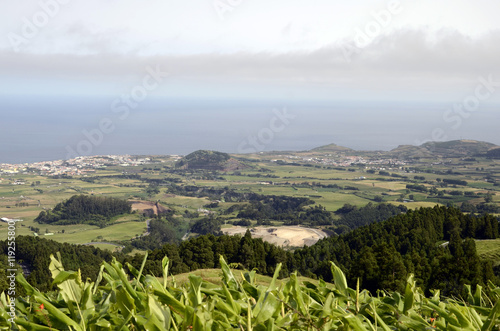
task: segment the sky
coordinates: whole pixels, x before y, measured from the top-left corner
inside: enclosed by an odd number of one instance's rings
[[[285,139],[296,142],[317,134],[310,144],[340,142],[355,148],[384,149],[431,140],[470,138],[500,143],[492,125],[499,116],[500,90],[500,26],[498,1],[430,0],[410,1],[252,0],[151,0],[143,1],[121,0],[32,0],[15,1],[0,0],[0,112],[4,132],[15,134],[14,128],[23,126],[39,128],[29,133],[37,140],[12,141],[4,136],[0,142],[0,162],[7,159],[13,146],[24,153],[33,153],[34,145],[59,125],[62,136],[52,136],[53,148],[59,151],[58,143],[64,140],[76,150],[82,139],[92,142],[92,153],[113,151],[112,136],[119,136],[119,128],[133,126],[135,120],[131,113],[140,109],[142,117],[154,116],[160,121],[179,119],[190,110],[211,114],[205,123],[213,124],[209,118],[220,118],[218,132],[234,121],[244,121],[228,137],[237,142],[222,148],[234,153],[250,134],[269,133],[268,123],[273,120],[273,108],[287,108],[296,113],[297,121],[311,120],[306,113],[322,115],[328,122],[317,118],[320,127],[292,124],[257,144],[268,149],[294,147],[277,143]],[[364,136],[349,140],[348,133],[340,134],[341,129],[361,127],[360,134],[383,117],[395,128],[415,121],[423,128],[406,135],[395,129],[392,137]],[[109,139],[95,144],[83,134],[97,128]],[[195,136],[191,135],[184,149],[165,148],[164,152],[174,151],[181,152],[197,148]],[[157,136],[149,136],[146,127],[134,128],[135,136],[162,140]],[[98,126],[110,118],[113,129]],[[178,124],[190,129],[188,117]],[[227,120],[236,111],[243,117]],[[164,133],[162,139],[170,141],[175,138]],[[219,142],[215,141],[207,147],[216,149]],[[123,146],[129,145],[125,138],[120,138]],[[335,123],[349,122],[340,128]]]

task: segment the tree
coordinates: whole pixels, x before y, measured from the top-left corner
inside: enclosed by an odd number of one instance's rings
[[[378,289],[378,280],[379,268],[375,256],[371,247],[363,247],[357,258],[353,264],[351,279],[359,279],[362,286],[367,289],[374,292]]]
[[[204,218],[197,221],[191,228],[191,232],[197,233],[202,235],[211,234],[217,235],[221,233],[221,229],[222,221],[219,219],[212,217],[208,217],[210,218]]]
[[[484,199],[485,203],[491,203],[493,200],[493,194],[490,192],[489,192],[485,195]]]
[[[379,271],[377,277],[378,288],[386,290],[395,290],[402,291],[404,288],[406,277],[406,271],[401,254],[395,249],[395,247],[386,243],[382,243],[381,245],[374,246],[374,251]]]
[[[156,195],[160,193],[160,191],[157,185],[151,184],[146,188],[146,192],[148,195],[150,197],[154,195]]]
[[[241,239],[240,244],[239,255],[241,259],[242,263],[247,269],[251,269],[256,266],[256,264],[255,253],[253,247],[251,234],[249,230],[247,230],[245,234]]]
[[[460,210],[463,212],[476,213],[477,211],[476,207],[471,203],[469,201],[464,201],[460,207]]]

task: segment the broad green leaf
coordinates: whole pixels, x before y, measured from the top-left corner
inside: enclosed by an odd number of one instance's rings
[[[462,310],[466,310],[469,308],[465,307],[460,307],[453,304],[448,305],[448,310],[453,313],[456,317],[459,323],[461,328],[465,330],[477,330],[471,322],[469,318],[464,314]]]
[[[176,299],[172,294],[165,290],[163,291],[154,290],[154,294],[158,297],[159,301],[165,304],[171,308],[172,310],[178,314],[183,315],[185,310],[186,310],[186,306]]]
[[[189,283],[190,290],[189,293],[189,297],[192,307],[196,307],[202,304],[202,300],[203,300],[202,296],[201,291],[202,278],[198,276],[190,274],[189,277],[190,282]]]
[[[223,274],[223,279],[228,288],[233,289],[238,289],[239,285],[229,267],[224,259],[222,255],[221,255],[219,259],[219,260]]]
[[[17,283],[21,285],[25,290],[27,294],[28,295],[32,295],[37,292],[39,291],[34,288],[34,287],[30,285],[24,277],[23,273],[18,273],[16,277],[16,279]]]
[[[169,269],[169,264],[170,262],[168,257],[166,256],[165,256],[162,261],[162,267],[164,282],[164,288],[167,288],[168,273]]]
[[[415,282],[413,278],[414,278],[412,273],[408,278],[405,291],[404,304],[403,314],[407,314],[408,311],[413,308],[413,306],[415,298],[414,291],[415,293]]]
[[[99,286],[101,282],[103,277],[104,265],[101,265],[100,270],[98,276],[94,285],[93,294],[95,295],[97,292]]]
[[[334,281],[334,283],[339,291],[344,295],[348,297],[348,293],[347,288],[348,290],[347,281],[345,275],[339,267],[337,266],[332,262],[330,262],[331,264],[331,268]]]
[[[241,306],[235,302],[231,293],[227,287],[226,284],[223,283],[223,289],[225,297],[224,296],[224,301],[228,303],[231,307],[235,315],[240,315],[241,313]]]
[[[343,320],[345,324],[349,325],[354,331],[364,331],[368,330],[363,324],[360,319],[358,319],[355,315],[351,314],[347,314],[341,318]]]
[[[67,280],[74,280],[78,278],[78,274],[75,272],[70,272],[66,271],[62,270],[64,271],[60,271],[54,279],[52,283],[53,284],[59,284],[64,282]]]
[[[261,297],[255,306],[253,310],[253,315],[255,318],[256,323],[262,323],[274,316],[278,316],[281,308],[281,304],[276,298],[272,292],[262,292]]]
[[[17,325],[23,326],[26,330],[41,331],[57,331],[59,330],[52,327],[48,327],[30,322],[20,319],[16,319],[15,322],[16,326]]]
[[[278,277],[282,267],[282,263],[279,263],[276,268],[272,279],[268,287],[268,291],[274,290],[275,288],[276,281]]]
[[[491,312],[480,331],[486,331],[493,330],[493,327],[496,326],[499,322],[497,318],[500,311],[500,301],[498,301],[495,305],[491,311]]]
[[[56,319],[65,324],[72,327],[77,331],[81,331],[82,329],[80,325],[62,312],[57,308],[50,302],[38,294],[34,295],[36,301],[40,303],[44,304],[45,309],[48,311],[51,317]]]
[[[137,281],[135,285],[134,290],[136,290],[138,285],[141,281],[141,279],[145,265],[147,260],[148,254],[148,252],[146,252],[142,263],[141,268],[139,272],[139,275],[135,278],[137,278]]]
[[[119,308],[124,316],[127,317],[132,314],[136,307],[135,308],[134,300],[131,296],[128,291],[126,291],[122,286],[116,293],[116,298],[117,308]]]
[[[473,299],[474,297],[474,303],[472,303],[476,306],[482,306],[482,286],[478,284],[477,286],[476,284],[476,289]]]

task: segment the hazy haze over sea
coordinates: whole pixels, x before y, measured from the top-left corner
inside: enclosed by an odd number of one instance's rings
[[[201,148],[230,152],[285,150],[304,150],[332,143],[360,150],[389,150],[401,144],[418,144],[433,140],[474,139],[500,144],[497,125],[500,113],[500,40],[499,1],[431,0],[409,1],[385,0],[333,1],[329,0],[177,1],[101,1],[56,1],[25,0],[3,2],[0,16],[0,162],[17,163],[62,159],[82,155],[121,154],[186,154]],[[285,110],[297,117],[283,126],[272,109]],[[104,122],[104,130],[114,128],[102,137],[94,132]],[[257,148],[250,146],[252,138],[257,140]],[[131,113],[124,118],[124,107]],[[94,133],[89,139],[83,132]]]
[[[270,120],[275,116],[273,109],[282,110],[287,108],[287,113],[295,116],[269,143],[260,141],[261,151],[282,150],[304,150],[332,143],[360,150],[389,150],[401,144],[416,144],[432,138],[431,133],[434,128],[442,128],[448,139],[475,139],[500,144],[500,138],[496,132],[498,107],[485,104],[457,128],[453,128],[454,122],[445,122],[443,114],[450,105],[446,103],[421,103],[347,102],[322,102],[262,101],[175,100],[164,98],[148,98],[125,119],[120,121],[119,114],[111,112],[112,97],[85,98],[15,97],[3,97],[0,101],[0,115],[2,119],[2,138],[0,142],[0,163],[22,163],[68,158],[67,145],[76,150],[79,142],[88,139],[82,132],[98,129],[99,120],[109,117],[116,129],[111,133],[103,135],[102,143],[93,146],[90,155],[113,154],[186,154],[198,149],[210,149],[233,153],[241,151],[240,145],[251,149],[251,145],[244,143],[249,136],[257,137],[260,131],[271,128]]]

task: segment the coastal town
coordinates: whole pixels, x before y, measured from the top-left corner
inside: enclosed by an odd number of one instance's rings
[[[37,162],[33,163],[14,164],[0,163],[0,175],[6,176],[10,175],[34,173],[44,176],[74,176],[85,175],[94,172],[99,169],[103,169],[113,166],[121,166],[125,167],[146,165],[161,162],[163,162],[166,157],[174,161],[181,158],[181,156],[173,155],[163,156],[157,159],[151,156],[109,155],[104,155],[100,156],[82,156],[67,160],[58,160]],[[280,155],[280,159],[289,161],[329,166],[347,167],[356,164],[364,164],[368,166],[384,165],[401,166],[407,165],[408,161],[383,158],[376,158],[364,156],[330,155],[326,156],[306,156],[298,154]],[[15,181],[12,185],[22,185],[23,181]]]
[[[351,166],[354,164],[377,165],[385,165],[402,166],[406,166],[409,162],[405,160],[400,160],[392,158],[384,158],[386,157],[375,158],[363,156],[341,155],[334,155],[331,154],[323,156],[307,156],[287,155],[286,158],[291,160],[327,166],[333,166],[346,167]]]
[[[77,175],[84,175],[99,169],[103,169],[110,166],[138,166],[153,163],[151,157],[141,157],[126,155],[107,155],[103,156],[82,156],[68,160],[60,160],[31,163],[17,164],[8,164],[4,163],[0,164],[0,175],[26,174],[35,172],[40,174],[49,176],[64,175],[72,176]],[[16,182],[19,186],[22,182]]]

